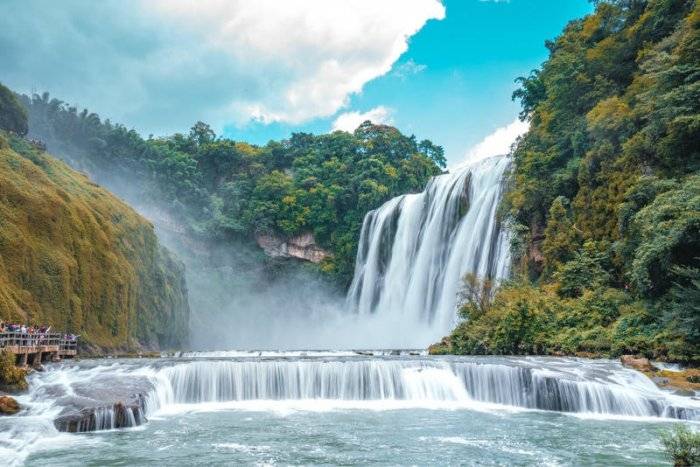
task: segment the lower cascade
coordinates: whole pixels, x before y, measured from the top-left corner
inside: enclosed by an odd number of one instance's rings
[[[500,226],[497,217],[497,209],[501,196],[503,175],[510,163],[506,156],[496,156],[460,167],[451,173],[433,178],[424,192],[396,197],[366,215],[362,226],[354,276],[346,299],[348,308],[361,314],[378,314],[393,315],[402,320],[411,320],[419,327],[431,326],[434,330],[434,338],[443,335],[453,326],[456,317],[455,308],[461,279],[467,272],[498,280],[507,276],[509,261],[508,233]]]
[[[389,419],[414,420],[417,413],[432,420],[454,420],[461,431],[465,420],[477,419],[487,423],[509,423],[503,415],[515,411],[529,413],[521,415],[547,429],[554,420],[558,430],[571,426],[576,431],[592,418],[624,418],[643,422],[668,419],[700,421],[700,401],[660,389],[645,376],[614,361],[537,357],[438,357],[422,355],[415,351],[362,351],[265,352],[193,353],[156,359],[130,360],[91,360],[57,364],[31,376],[29,392],[16,397],[23,409],[19,415],[0,418],[0,455],[12,465],[41,450],[46,443],[67,443],[78,446],[96,440],[62,433],[118,429],[144,425],[144,429],[176,433],[181,423],[172,420],[190,412],[187,420],[214,420],[221,411],[253,412],[257,415],[225,415],[221,422],[231,417],[247,425],[259,419],[264,423],[297,423],[301,420],[323,420],[347,417],[348,409],[359,419],[378,411],[395,411]],[[550,417],[555,412],[576,415],[581,421],[556,421]],[[290,412],[325,412],[318,417],[307,414],[285,420]],[[370,424],[387,418],[371,416]],[[139,435],[125,434],[133,443]]]
[[[579,413],[700,420],[700,404],[662,392],[641,373],[621,368],[610,362],[585,364],[572,360],[562,367],[545,359],[509,360],[504,363],[459,360],[455,361],[428,359],[376,359],[316,361],[310,360],[221,361],[191,361],[161,369],[154,376],[154,389],[147,399],[148,413],[174,405],[250,401],[301,401],[306,400],[386,402],[388,408],[394,407],[391,402],[406,402],[408,406],[438,406],[442,408],[469,408],[479,402],[520,408]],[[580,374],[582,364],[586,374]]]

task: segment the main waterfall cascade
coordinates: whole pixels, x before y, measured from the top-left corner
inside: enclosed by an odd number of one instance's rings
[[[354,277],[347,296],[347,307],[361,314],[385,315],[397,321],[411,321],[417,329],[429,327],[434,338],[438,338],[448,332],[455,323],[457,298],[462,278],[468,272],[497,280],[505,278],[508,273],[510,259],[508,233],[498,224],[497,209],[501,197],[503,176],[509,165],[507,156],[496,156],[466,165],[450,173],[433,178],[423,193],[397,196],[369,214],[364,219],[359,243]]]

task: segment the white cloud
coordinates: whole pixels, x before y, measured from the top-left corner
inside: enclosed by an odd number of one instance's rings
[[[161,133],[184,129],[199,118],[219,127],[232,122],[243,124],[252,119],[264,122],[298,123],[334,114],[346,106],[352,94],[361,92],[365,83],[388,73],[408,46],[408,40],[430,20],[445,18],[445,8],[439,0],[203,0],[106,0],[91,3],[88,11],[81,0],[66,0],[59,3],[36,0],[5,0],[4,7],[13,15],[0,15],[0,80],[20,91],[48,90],[58,97],[86,106],[143,130]]]
[[[205,5],[187,0],[160,0],[146,3],[147,7],[197,36],[201,42],[228,55],[239,66],[238,71],[247,78],[259,80],[262,91],[256,95],[241,93],[229,102],[228,110],[236,112],[240,122],[251,118],[265,122],[299,123],[313,118],[331,116],[346,105],[351,94],[360,92],[366,83],[389,72],[393,64],[408,47],[408,39],[420,30],[429,19],[444,19],[445,9],[439,0],[357,0],[351,1],[329,0],[259,0],[251,1],[209,0]]]
[[[464,162],[472,162],[496,155],[501,155],[509,153],[512,145],[518,137],[525,133],[529,128],[529,123],[517,119],[509,124],[496,130],[466,152]]]
[[[332,125],[332,131],[345,131],[351,133],[362,123],[367,120],[369,120],[373,123],[378,124],[392,124],[391,110],[383,106],[378,106],[366,112],[362,113],[356,111],[341,113],[335,120]]]

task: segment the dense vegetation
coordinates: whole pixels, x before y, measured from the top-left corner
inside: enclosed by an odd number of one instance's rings
[[[159,245],[152,225],[115,197],[66,165],[48,155],[36,144],[24,139],[7,128],[0,130],[0,319],[5,321],[49,325],[57,330],[78,334],[83,347],[128,350],[142,348],[179,347],[187,343],[189,310],[182,266]]]
[[[402,193],[422,190],[429,177],[438,174],[445,161],[442,148],[427,141],[405,136],[392,127],[365,122],[354,133],[338,132],[321,135],[298,133],[283,141],[272,141],[261,147],[216,136],[209,125],[197,122],[188,134],[176,134],[168,137],[144,139],[136,132],[100,119],[97,115],[79,110],[45,94],[21,97],[29,113],[30,135],[46,143],[52,151],[130,201],[148,202],[165,210],[198,239],[222,243],[251,242],[257,233],[271,234],[284,238],[311,231],[318,244],[333,254],[321,264],[321,269],[343,285],[351,278],[360,226],[365,213],[392,197]]]
[[[466,319],[437,350],[465,353],[568,353],[587,352],[599,354],[642,353],[651,357],[698,361],[700,354],[700,4],[691,0],[613,0],[596,2],[596,13],[570,23],[555,41],[547,43],[549,59],[529,76],[518,80],[521,86],[513,95],[522,102],[522,118],[530,121],[530,130],[514,148],[514,165],[504,209],[518,235],[514,244],[516,261],[514,279],[499,289],[492,300],[479,300],[472,279],[461,312]]]

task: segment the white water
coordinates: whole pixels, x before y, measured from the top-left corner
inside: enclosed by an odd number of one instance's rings
[[[212,403],[253,401],[259,401],[296,402],[310,401],[310,407],[324,401],[323,408],[341,407],[393,408],[406,407],[477,408],[486,403],[518,408],[535,409],[614,416],[700,419],[700,404],[686,398],[677,397],[660,390],[644,376],[608,361],[592,362],[545,359],[450,359],[412,358],[386,359],[375,358],[363,359],[338,358],[330,360],[296,359],[289,360],[189,361],[159,370],[154,381],[155,389],[148,398],[149,412],[154,413],[162,409]],[[294,408],[305,404],[293,403]]]
[[[97,409],[97,427],[108,430],[114,427],[115,414],[109,409],[115,402],[128,400],[135,392],[145,396],[145,415],[151,422],[225,411],[261,412],[275,414],[306,412],[440,410],[509,415],[524,411],[565,412],[579,417],[634,420],[686,419],[700,421],[700,402],[661,390],[640,373],[624,368],[616,361],[545,358],[472,357],[432,357],[416,355],[388,356],[386,351],[377,351],[372,355],[359,355],[355,352],[314,352],[305,357],[298,352],[275,352],[273,357],[243,355],[212,358],[203,353],[185,357],[135,360],[97,360],[49,366],[46,372],[31,375],[29,393],[18,398],[26,410],[17,416],[0,418],[0,453],[10,464],[18,463],[41,450],[68,449],[81,437],[58,432],[52,422],[64,408],[87,402]],[[178,430],[177,422],[166,425]]]
[[[368,213],[363,222],[354,277],[346,299],[348,308],[366,316],[376,315],[397,323],[409,334],[429,339],[416,344],[426,345],[449,332],[456,320],[457,297],[462,278],[468,272],[498,280],[507,276],[510,260],[507,233],[499,224],[496,214],[502,190],[501,181],[510,161],[504,156],[497,156],[463,166],[452,173],[433,178],[424,192],[396,197],[377,209]]]

